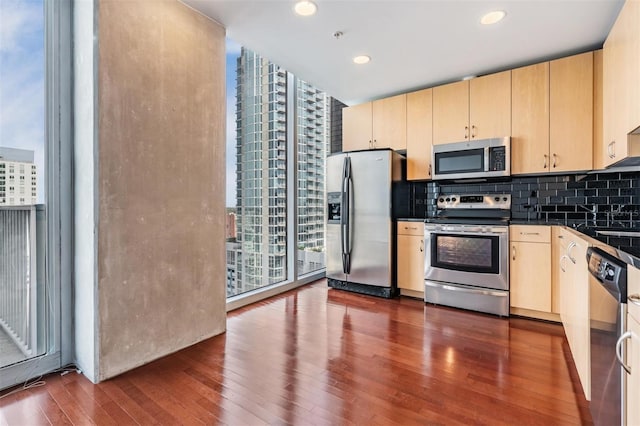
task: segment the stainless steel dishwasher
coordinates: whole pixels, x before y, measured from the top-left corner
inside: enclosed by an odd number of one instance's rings
[[[623,368],[618,361],[624,362],[624,353],[617,353],[617,341],[626,329],[627,297],[627,272],[626,263],[601,248],[591,246],[587,252],[589,274],[590,308],[590,335],[591,391],[590,411],[595,425],[626,425],[624,401],[626,383]]]

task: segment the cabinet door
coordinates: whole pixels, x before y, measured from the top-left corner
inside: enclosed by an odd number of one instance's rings
[[[593,106],[593,169],[597,170],[605,168],[605,161],[602,148],[603,142],[603,69],[603,49],[594,51],[594,65]]]
[[[342,112],[343,116],[343,152],[358,150],[369,149],[373,148],[372,127],[372,103],[369,102],[359,105],[343,108]]]
[[[512,174],[535,173],[549,172],[549,62],[542,63],[512,70],[512,130],[511,134]]]
[[[424,292],[424,238],[421,236],[407,235],[397,235],[397,284],[398,288]]]
[[[562,281],[564,277],[563,269],[565,268],[567,260],[562,258],[566,251],[567,243],[567,235],[560,226],[553,226],[552,231],[551,248],[552,254],[551,269],[552,273],[551,280],[552,298],[551,296],[552,308],[551,313],[561,314],[561,292],[560,292]]]
[[[640,28],[640,1],[627,1],[624,6],[628,8],[630,16],[628,25],[623,30],[628,31],[629,43],[626,47],[625,56],[629,61],[626,77],[627,87],[627,97],[629,108],[626,125],[627,133],[632,131],[640,127]],[[633,146],[625,147],[630,151],[628,155],[635,156],[640,155],[638,147],[639,141],[636,139]]]
[[[627,363],[631,368],[631,374],[627,376],[626,414],[628,425],[640,425],[640,336],[640,323],[632,317],[629,317],[627,329],[633,333],[630,341],[630,345],[627,353],[628,355]]]
[[[435,145],[452,142],[459,142],[468,140],[470,135],[469,126],[469,81],[461,81],[454,83],[440,86],[433,88],[433,144]]]
[[[374,101],[372,106],[373,112],[373,148],[391,148],[395,150],[402,150],[406,149],[407,128],[406,103],[406,94],[395,96]]]
[[[593,164],[593,51],[582,54],[551,61],[550,66],[550,171],[555,172],[586,170],[592,170]]]
[[[568,245],[571,249],[567,251],[568,259],[562,264],[566,266],[561,281],[561,317],[566,336],[571,350],[572,357],[574,361],[586,399],[590,401],[590,326],[589,275],[586,260],[587,243],[583,241],[572,237]],[[574,259],[575,263],[570,260]]]
[[[605,166],[609,166],[621,159],[620,152],[616,152],[621,146],[625,137],[624,130],[625,93],[623,83],[626,70],[621,61],[621,53],[624,42],[623,38],[624,34],[622,30],[624,17],[621,12],[606,41],[603,48],[603,140],[600,149]]]
[[[510,281],[510,299],[511,307],[529,309],[544,312],[551,312],[551,268],[550,264],[551,250],[550,244],[546,243],[511,242]]]
[[[431,178],[432,133],[432,88],[419,91],[407,94],[407,180],[425,180]]]
[[[509,136],[511,132],[511,70],[484,76],[470,80],[469,93],[469,107],[470,139],[480,139]]]

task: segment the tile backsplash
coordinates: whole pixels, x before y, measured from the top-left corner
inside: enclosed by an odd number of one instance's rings
[[[589,174],[546,176],[514,177],[504,182],[472,183],[407,182],[396,186],[395,207],[397,217],[426,218],[435,216],[437,195],[442,194],[503,193],[510,193],[512,197],[511,215],[513,220],[538,222],[542,221],[571,225],[583,223],[589,225],[640,228],[640,171],[636,172],[613,172]]]

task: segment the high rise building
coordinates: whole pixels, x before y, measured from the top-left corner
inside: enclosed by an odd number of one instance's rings
[[[31,205],[36,204],[37,177],[33,151],[9,148],[0,148],[0,206],[8,206]]]
[[[233,278],[233,283],[228,282],[228,296],[270,285],[287,279],[287,220],[287,157],[293,154],[287,139],[295,136],[297,144],[297,169],[298,273],[313,271],[324,267],[324,171],[329,139],[329,96],[297,78],[292,86],[287,84],[287,78],[295,78],[275,64],[244,47],[237,61],[236,134],[236,242],[227,242],[227,256],[234,259],[227,262],[228,276]],[[294,135],[287,134],[287,108],[296,108]],[[287,87],[296,87],[291,94]]]

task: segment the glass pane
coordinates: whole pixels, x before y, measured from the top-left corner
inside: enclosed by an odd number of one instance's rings
[[[0,368],[43,353],[42,331],[45,320],[43,310],[46,305],[42,285],[44,280],[43,271],[37,268],[43,264],[44,230],[43,224],[46,183],[44,179],[45,148],[44,113],[45,106],[44,19],[44,5],[42,0],[1,0],[0,5],[0,285]]]
[[[463,236],[455,235],[436,235],[432,263],[435,266],[443,268],[462,271],[492,273],[498,273],[498,261],[497,257],[498,237],[494,236],[483,237],[467,235]]]
[[[436,165],[438,173],[451,173],[466,172],[483,171],[484,165],[484,152],[481,148],[477,150],[467,150],[454,153],[448,153],[436,154]]]
[[[228,182],[235,182],[235,186],[227,184],[227,297],[287,280],[287,135],[286,126],[287,104],[287,72],[251,51],[227,40],[227,98],[229,120],[235,119],[235,123],[229,122],[227,127],[235,131],[227,135],[227,152],[233,154],[227,157],[227,170]]]
[[[297,254],[297,274],[301,275],[325,268],[325,205],[324,201],[325,159],[329,150],[330,136],[330,111],[329,104],[330,98],[325,94],[304,81],[297,79],[296,103],[297,107],[297,148],[298,152],[297,165],[297,218],[298,226],[297,235],[298,239]]]

